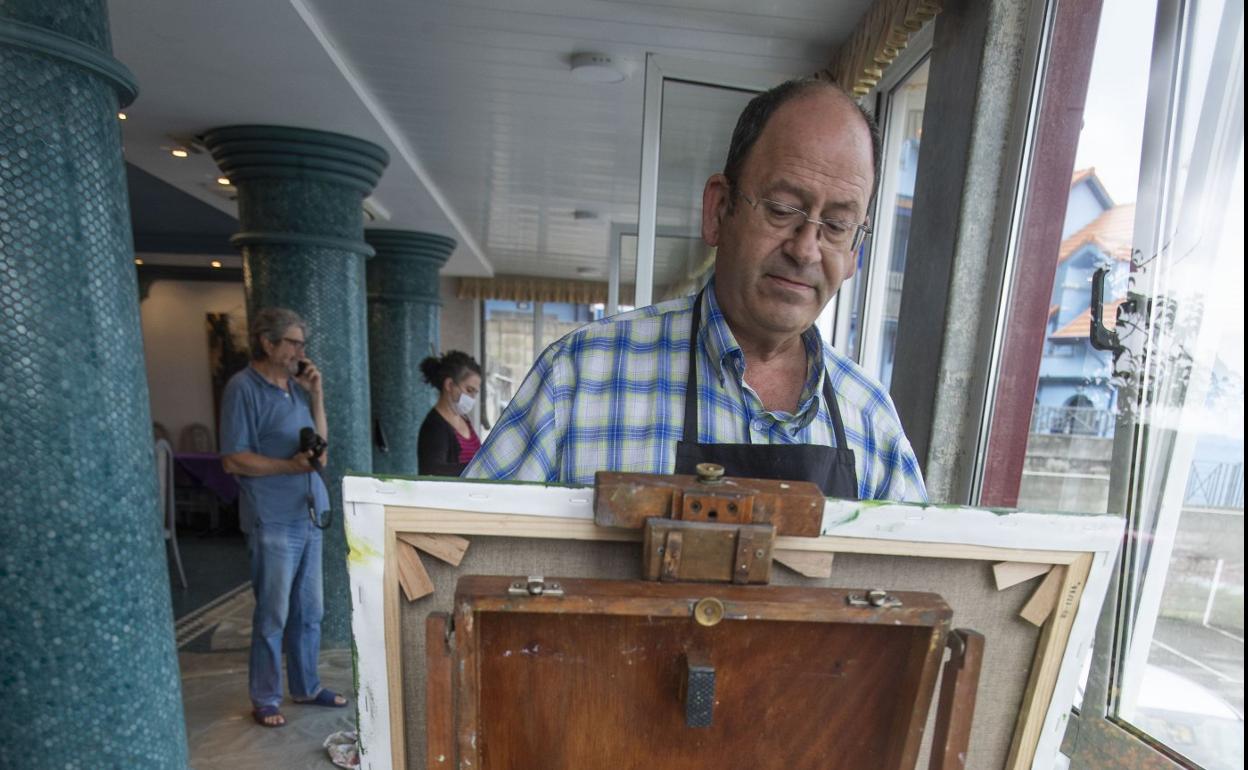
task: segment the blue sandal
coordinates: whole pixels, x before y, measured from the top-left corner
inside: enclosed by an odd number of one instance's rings
[[[252,715],[254,721],[261,726],[271,728],[276,728],[285,726],[286,722],[285,718],[281,713],[278,706],[272,705],[253,708]],[[275,722],[268,722],[264,720],[275,716],[279,717],[281,721]]]
[[[342,708],[349,704],[349,700],[344,697],[344,703],[337,703],[335,698],[339,697],[337,693],[323,688],[313,698],[307,699],[292,699],[297,703],[308,705],[312,705],[335,708]]]

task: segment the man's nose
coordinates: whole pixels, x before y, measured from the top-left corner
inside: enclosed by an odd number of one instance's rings
[[[785,252],[799,264],[808,264],[821,261],[822,257],[820,242],[819,224],[808,219],[797,226],[787,242]]]

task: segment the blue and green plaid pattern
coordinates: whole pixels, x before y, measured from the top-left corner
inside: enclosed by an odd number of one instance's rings
[[[598,321],[570,333],[544,350],[463,477],[592,484],[595,471],[672,473],[675,463],[675,444],[682,436],[693,297],[684,297]],[[795,413],[767,412],[756,394],[743,381],[745,358],[719,310],[712,282],[705,293],[698,360],[699,443],[775,443],[835,444],[831,417],[820,395],[823,376],[831,376],[848,442],[855,453],[860,499],[927,501],[920,469],[886,390],[851,361],[824,344],[813,327],[803,335],[810,370]]]

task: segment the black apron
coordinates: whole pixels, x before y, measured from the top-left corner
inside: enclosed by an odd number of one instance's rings
[[[698,416],[697,353],[703,291],[696,296],[692,316],[689,368],[685,401],[683,434],[676,446],[675,474],[695,474],[697,464],[707,462],[722,465],[727,476],[813,482],[829,497],[858,500],[854,451],[848,448],[840,412],[826,372],[823,385],[823,398],[831,416],[836,443],[835,447],[805,444],[698,444]]]

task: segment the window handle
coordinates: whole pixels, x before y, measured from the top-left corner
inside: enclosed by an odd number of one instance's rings
[[[1104,325],[1104,311],[1105,303],[1104,296],[1106,279],[1109,273],[1107,268],[1102,267],[1095,271],[1092,278],[1090,343],[1096,350],[1112,351],[1116,357],[1126,348],[1121,342],[1116,330],[1111,330]]]

